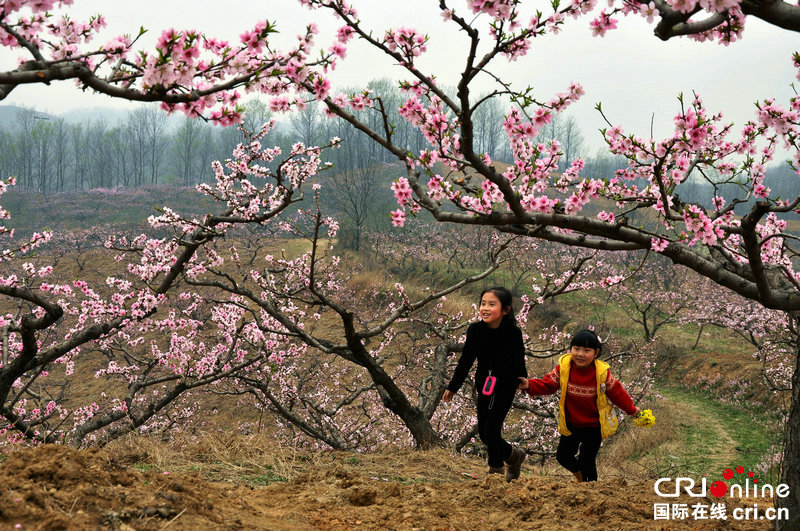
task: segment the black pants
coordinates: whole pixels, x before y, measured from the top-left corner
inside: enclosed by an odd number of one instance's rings
[[[504,422],[513,402],[517,389],[507,385],[502,387],[499,381],[492,396],[485,396],[478,390],[477,411],[478,426],[480,439],[487,446],[488,462],[489,467],[502,467],[504,462],[508,460],[512,451],[511,445],[503,439],[501,434]]]
[[[572,435],[568,436],[561,435],[559,441],[556,457],[557,461],[566,469],[574,473],[580,471],[584,481],[597,481],[596,457],[602,442],[600,427],[578,428],[567,426]]]

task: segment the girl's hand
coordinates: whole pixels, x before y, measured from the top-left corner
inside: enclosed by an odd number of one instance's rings
[[[635,407],[636,410],[633,416],[635,417],[640,414],[642,410],[638,407]]]
[[[453,392],[449,390],[445,390],[443,394],[442,399],[444,402],[450,402],[453,398],[454,394]]]
[[[519,377],[520,382],[518,386],[519,391],[520,390],[527,390],[529,387],[529,381],[528,379],[523,377]]]

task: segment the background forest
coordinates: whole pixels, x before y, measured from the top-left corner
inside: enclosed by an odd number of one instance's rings
[[[236,127],[220,128],[202,121],[166,114],[154,106],[127,112],[98,108],[95,113],[74,111],[65,116],[52,116],[27,107],[0,106],[0,175],[17,175],[19,189],[46,193],[122,187],[133,188],[158,185],[189,186],[213,180],[211,161],[228,159],[234,147],[243,139]],[[342,139],[342,148],[326,154],[325,159],[335,164],[337,197],[332,198],[341,210],[347,200],[345,187],[362,188],[382,176],[391,182],[399,170],[381,169],[381,165],[396,164],[396,158],[349,123],[326,115],[317,102],[310,102],[304,110],[286,116],[271,111],[267,102],[253,98],[246,106],[244,128],[254,131],[272,117],[279,119],[279,126],[265,138],[265,143],[288,148],[297,141],[309,146],[317,145],[335,137]],[[557,115],[538,132],[537,141],[557,140],[564,151],[556,170],[564,171],[572,159],[581,158],[586,162],[582,174],[591,178],[601,178],[626,167],[627,161],[603,148],[592,152],[585,141],[586,135],[597,135],[598,131],[584,131],[576,118],[567,113]],[[502,119],[509,109],[498,100],[492,98],[475,113],[475,149],[498,161],[512,161],[509,140],[502,127]],[[399,116],[397,111],[403,96],[396,84],[387,79],[372,81],[367,88],[380,95],[385,104],[398,141],[416,151],[424,149],[427,143],[421,131]],[[777,162],[767,168],[767,177],[776,196],[789,197],[795,190],[795,173],[788,164]],[[706,183],[698,179],[683,185],[680,197],[689,202],[701,201],[709,195]],[[737,195],[737,185],[721,186],[720,195],[729,200]],[[378,197],[387,187],[378,184],[364,192]],[[377,123],[373,113],[361,111],[366,122],[374,127]],[[363,214],[353,212],[359,224]],[[350,218],[351,203],[345,210]],[[357,92],[355,87],[343,92]]]

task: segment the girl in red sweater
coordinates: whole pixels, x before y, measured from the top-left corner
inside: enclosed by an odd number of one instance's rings
[[[560,435],[556,458],[561,465],[574,474],[578,482],[597,480],[596,457],[602,441],[616,431],[618,421],[611,408],[611,402],[629,415],[636,415],[640,411],[623,387],[610,373],[608,364],[598,359],[602,350],[602,345],[596,333],[590,330],[581,330],[574,335],[570,343],[570,352],[559,358],[559,364],[542,379],[520,378],[519,389],[524,389],[532,396],[554,394],[560,390],[558,427]]]

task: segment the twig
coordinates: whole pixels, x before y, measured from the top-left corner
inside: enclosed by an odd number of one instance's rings
[[[160,531],[166,528],[172,523],[180,517],[187,509],[188,508],[184,508],[181,512],[177,514],[174,518],[161,527],[159,530]]]

